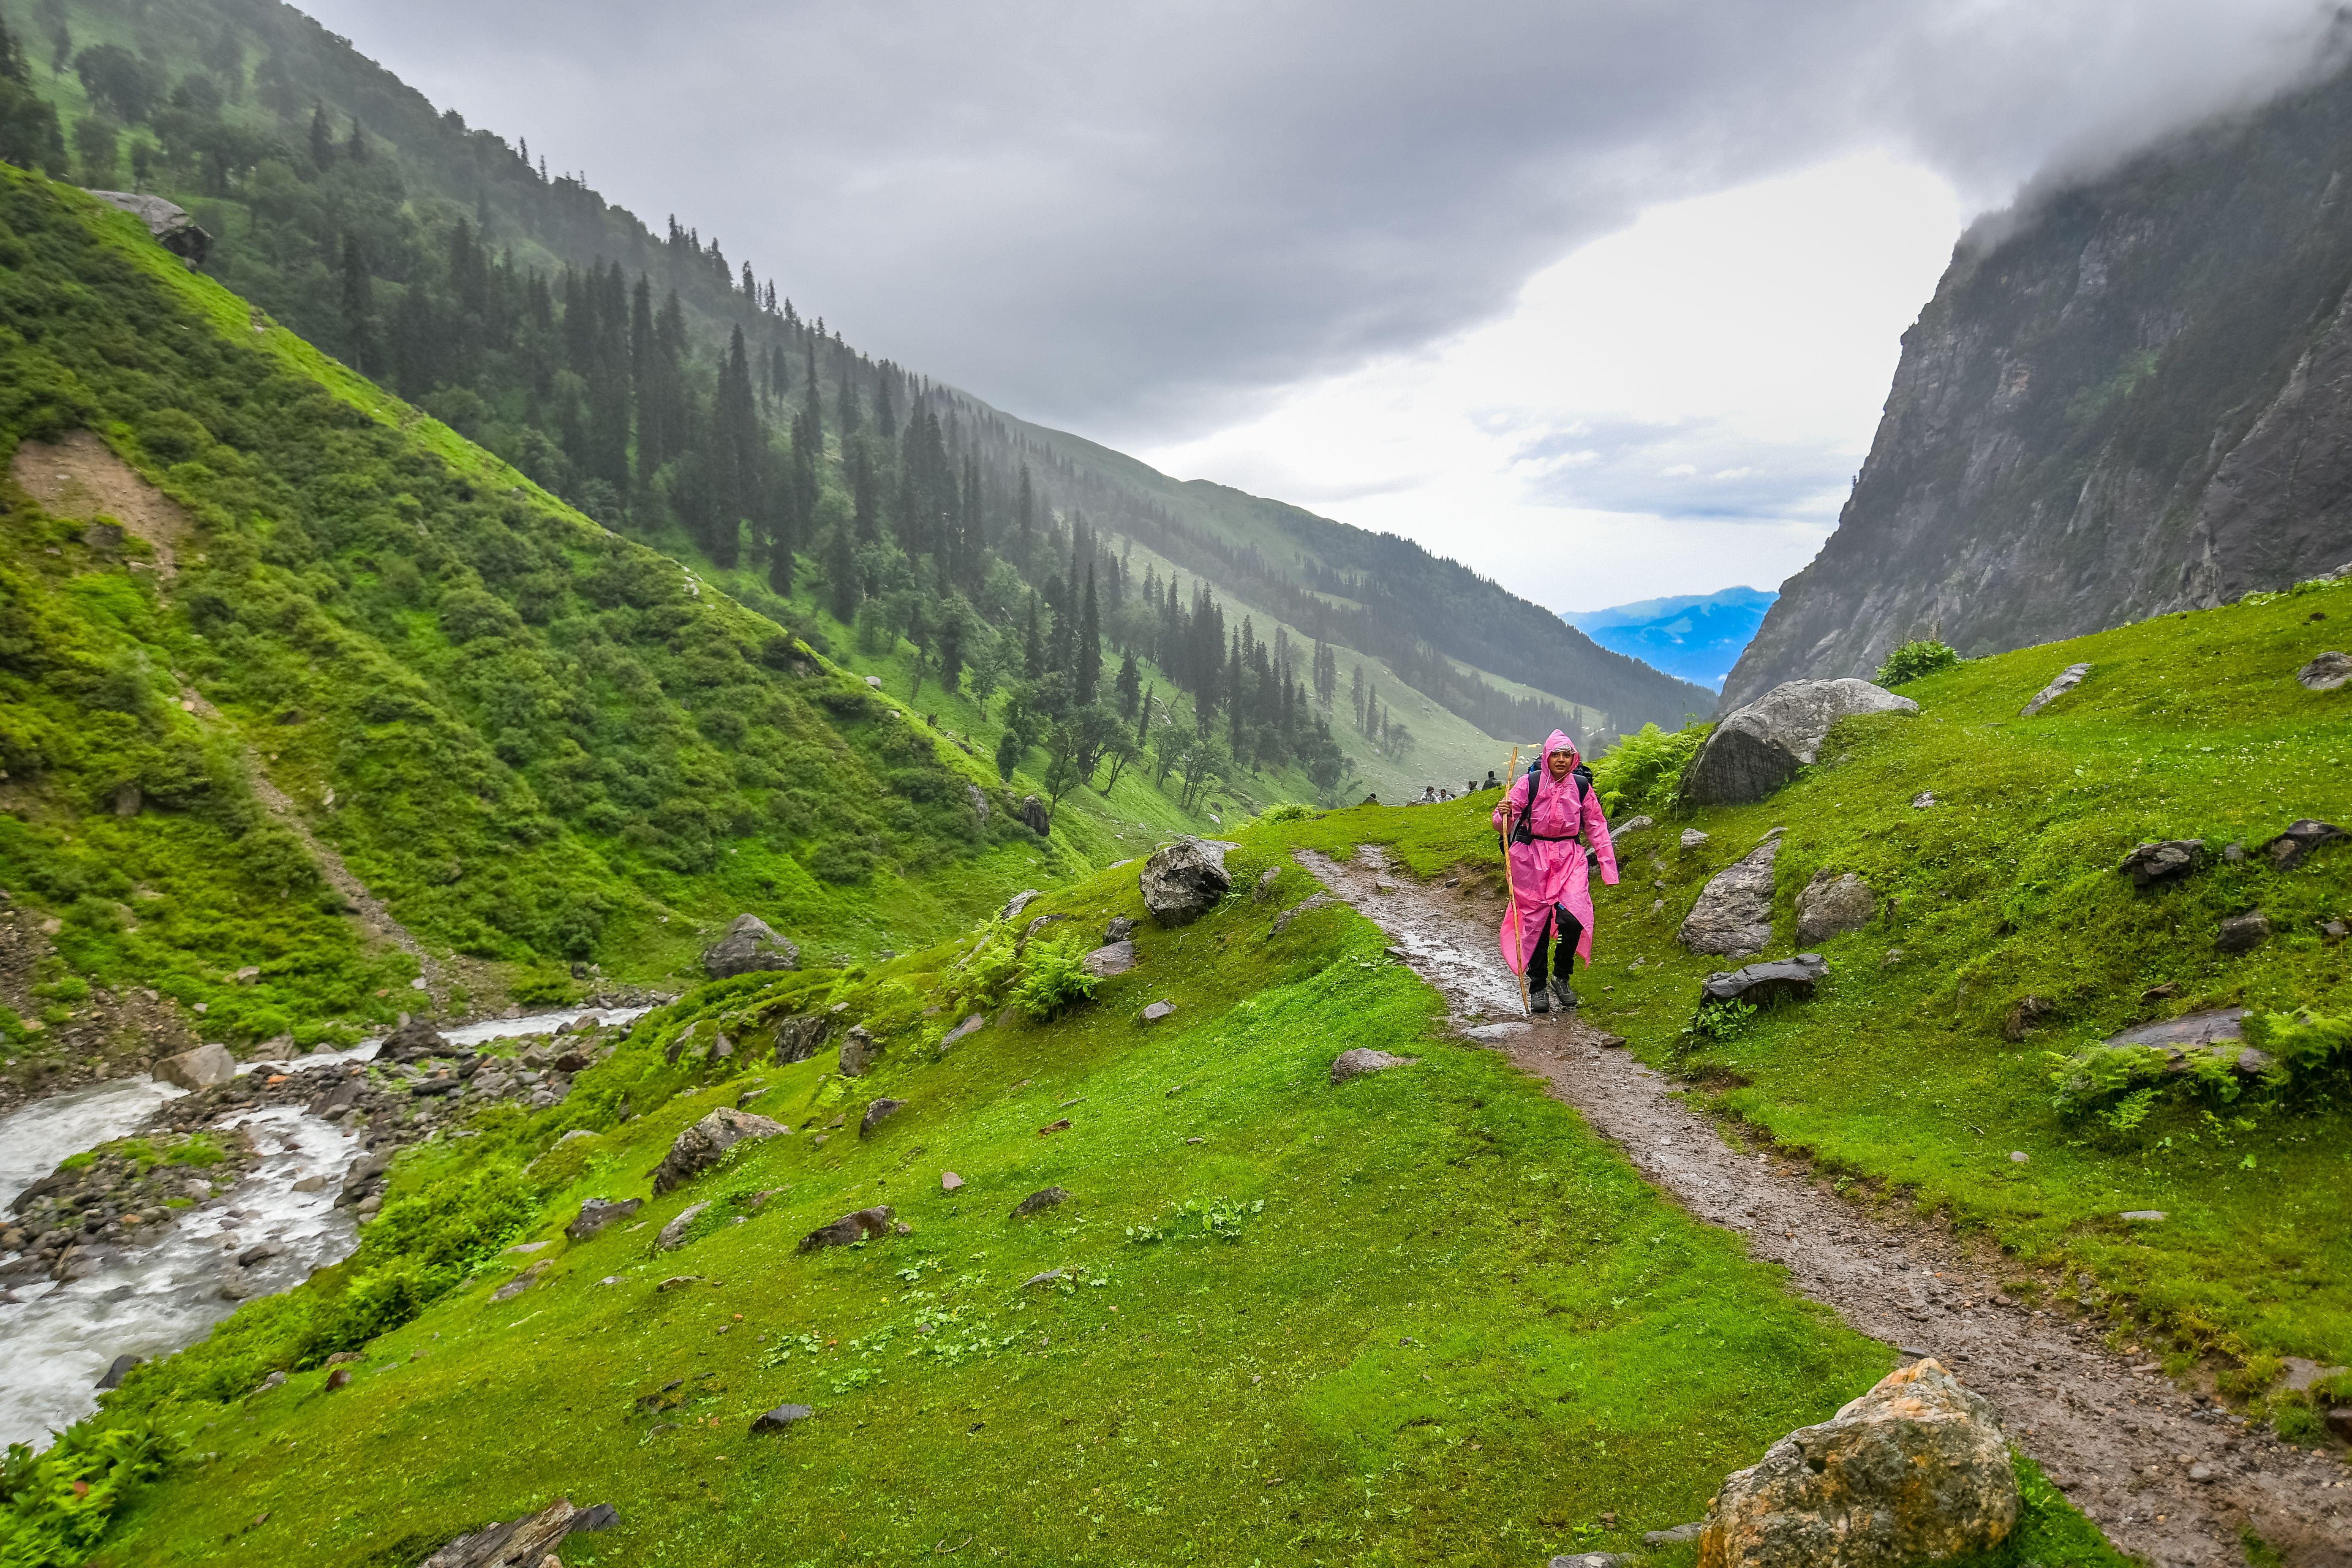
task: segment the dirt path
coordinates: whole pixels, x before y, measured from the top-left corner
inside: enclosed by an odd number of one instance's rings
[[[1507,1053],[1624,1151],[1643,1175],[1701,1219],[1747,1235],[1752,1254],[1787,1267],[1796,1289],[1836,1310],[1853,1328],[1913,1353],[1933,1354],[1997,1405],[2010,1435],[2122,1549],[2160,1566],[2243,1563],[2241,1529],[2250,1527],[2294,1565],[2352,1565],[2352,1468],[2273,1440],[2214,1406],[2201,1406],[2151,1367],[2109,1354],[2094,1330],[2010,1300],[1984,1260],[1947,1233],[1865,1212],[1817,1184],[1802,1161],[1731,1146],[1713,1121],[1685,1106],[1675,1081],[1619,1047],[1613,1037],[1572,1017],[1520,1023],[1517,986],[1495,949],[1500,910],[1490,896],[1391,874],[1378,847],[1364,846],[1349,864],[1301,850],[1299,862],[1388,933],[1402,958],[1448,998],[1457,1027]]]
[[[145,541],[154,550],[154,568],[166,583],[177,574],[175,547],[189,536],[189,524],[178,506],[151,485],[91,431],[77,429],[52,444],[28,440],[20,443],[11,463],[11,478],[54,515],[87,522],[108,517],[131,535]]]

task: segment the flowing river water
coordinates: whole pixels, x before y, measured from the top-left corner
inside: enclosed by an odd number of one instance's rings
[[[0,1441],[47,1445],[53,1434],[95,1408],[98,1384],[120,1355],[153,1359],[193,1343],[245,1299],[287,1289],[351,1253],[357,1242],[353,1215],[333,1206],[344,1173],[359,1150],[359,1137],[291,1105],[237,1112],[221,1124],[247,1130],[263,1158],[236,1185],[190,1208],[151,1247],[118,1249],[93,1272],[71,1281],[37,1280],[0,1294]],[[184,1092],[153,1079],[127,1079],[90,1084],[20,1108],[0,1119],[0,1211],[68,1156],[135,1131],[157,1108]],[[646,1008],[578,1009],[486,1021],[441,1030],[451,1046],[475,1046],[489,1039],[549,1034],[589,1010],[611,1024],[626,1024]],[[346,1051],[316,1053],[292,1059],[300,1068],[373,1057],[378,1041]],[[281,1250],[251,1267],[236,1266],[237,1254],[264,1243]],[[255,1062],[237,1070],[284,1067],[284,1062]]]

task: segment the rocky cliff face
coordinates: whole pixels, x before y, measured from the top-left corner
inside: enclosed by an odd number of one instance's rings
[[[2251,113],[2206,126],[2096,179],[2049,188],[1975,226],[1910,332],[1874,446],[1832,537],[1813,563],[1790,581],[1725,685],[1723,712],[1790,679],[1869,676],[1891,646],[1933,636],[1974,657],[2287,585],[2352,561],[2352,72],[2337,74]]]

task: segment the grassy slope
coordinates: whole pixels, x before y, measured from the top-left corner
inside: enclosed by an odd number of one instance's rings
[[[2337,584],[1979,660],[1905,688],[1923,714],[1858,721],[1839,731],[1818,766],[1762,805],[1704,811],[1621,844],[1626,880],[1601,897],[1597,970],[1582,986],[1588,1017],[1716,1091],[1721,1107],[1848,1172],[1978,1226],[2016,1254],[2022,1284],[2065,1298],[2126,1299],[2163,1322],[2172,1371],[2206,1357],[2230,1386],[2259,1389],[2287,1353],[2352,1362],[2352,1226],[2344,1203],[2352,1116],[2340,1087],[2285,1106],[2252,1094],[2231,1105],[2170,1101],[2131,1137],[2053,1110],[2050,1056],[2148,1019],[2218,1005],[2352,1012],[2352,946],[2323,940],[2320,921],[2352,916],[2352,844],[2331,845],[2286,875],[2260,861],[2218,865],[2180,886],[2136,894],[2116,865],[2142,838],[2190,837],[2257,846],[2300,816],[2352,824],[2347,692],[2307,693],[2292,676],[2315,652],[2341,643],[2352,587]],[[1775,956],[1793,950],[1795,894],[1817,869],[1856,872],[1901,907],[1872,929],[1821,944],[1832,975],[1811,1005],[1762,1015],[1739,1038],[1695,1052],[1686,1036],[1700,979],[1724,962],[1684,954],[1672,938],[1703,881],[1781,824],[1789,830],[1777,869]],[[1416,870],[1494,862],[1494,837],[1479,809],[1337,813],[1310,829],[1320,843],[1394,840]],[[2214,951],[2219,921],[2259,905],[2279,933],[2243,957]],[[2031,721],[2016,711],[2052,675],[2078,659],[2095,666],[2081,689]],[[2002,1032],[2011,1006],[2030,994],[2057,1009],[2017,1044]],[[2165,1209],[2165,1225],[2126,1226],[2118,1212]],[[1685,826],[1713,835],[1694,850],[1676,845]]]
[[[750,907],[792,932],[848,953],[930,939],[1034,879],[1042,847],[1003,828],[896,875],[841,886],[810,876],[790,823],[740,795],[733,836],[696,867],[655,864],[576,814],[561,828],[539,816],[562,742],[550,731],[489,748],[504,681],[580,680],[562,662],[612,646],[590,603],[570,598],[543,636],[513,622],[504,637],[459,647],[430,608],[434,595],[485,583],[465,556],[502,542],[585,594],[602,559],[626,569],[643,609],[604,617],[635,650],[605,669],[651,673],[652,684],[622,692],[605,679],[580,692],[603,723],[683,771],[680,790],[708,802],[758,776],[814,789],[817,820],[849,811],[874,842],[913,854],[929,830],[889,799],[904,782],[946,781],[928,810],[959,811],[963,781],[994,784],[986,765],[917,738],[861,695],[828,710],[826,693],[855,684],[817,664],[809,677],[779,675],[755,658],[775,625],[715,595],[698,598],[653,552],[613,540],[506,468],[176,264],[131,220],[64,189],[11,172],[10,437],[89,424],[188,510],[200,531],[168,609],[142,576],[87,558],[77,534],[17,497],[9,548],[21,617],[99,679],[110,661],[146,671],[141,745],[194,754],[206,747],[232,848],[191,837],[185,822],[153,812],[120,825],[103,816],[114,784],[58,764],[45,782],[17,754],[14,800],[34,833],[15,832],[12,880],[69,921],[58,944],[91,979],[161,984],[153,956],[120,939],[130,880],[73,908],[70,845],[98,843],[141,886],[178,878],[177,904],[217,886],[215,918],[171,989],[223,1008],[228,1038],[383,1011],[368,994],[398,978],[301,909],[225,908],[318,893],[303,877],[254,879],[286,857],[252,806],[234,743],[240,735],[281,756],[278,782],[308,805],[334,785],[346,805],[312,821],[429,943],[497,956],[541,988],[568,984],[550,958],[595,956],[619,979],[678,973],[716,925]],[[803,748],[745,771],[721,730],[698,735],[691,708],[717,691],[755,721],[752,744]],[[187,670],[221,703],[233,732],[205,736],[177,713],[163,669]],[[528,923],[567,899],[603,922],[584,954]],[[53,695],[86,711],[93,698],[25,663],[19,721]],[[384,591],[386,561],[412,553],[427,590],[422,611]],[[160,386],[236,437],[215,445],[204,426],[162,418]],[[236,621],[200,637],[187,606],[209,597]],[[467,865],[507,892],[449,886],[434,866]],[[258,988],[235,989],[228,972],[249,961],[269,970]],[[290,702],[310,718],[290,730],[275,721]],[[334,417],[320,392],[367,419]],[[406,508],[414,534],[383,525]],[[961,858],[952,878],[925,873]]]
[[[238,1405],[163,1407],[205,1458],[141,1497],[104,1561],[409,1563],[457,1531],[566,1495],[618,1505],[621,1529],[566,1542],[567,1563],[860,1562],[968,1545],[982,1562],[1534,1562],[1570,1545],[1632,1546],[1641,1531],[1696,1517],[1722,1473],[1872,1383],[1891,1357],[1782,1290],[1776,1272],[1661,1201],[1570,1113],[1493,1055],[1430,1036],[1443,1007],[1352,911],[1330,908],[1269,937],[1271,917],[1313,885],[1286,868],[1271,901],[1237,895],[1192,928],[1141,933],[1143,966],[1055,1026],[1000,1022],[939,1057],[961,942],[865,973],[710,987],[655,1016],[529,1136],[541,1149],[573,1122],[608,1129],[542,1158],[569,1186],[498,1240],[549,1242],[545,1280],[508,1303],[488,1297],[523,1260],[510,1258],[370,1349],[351,1388],[330,1394],[318,1370]],[[756,1085],[758,1111],[814,1130],[847,1116],[821,1149],[813,1130],[738,1151],[722,1169],[646,1205],[635,1226],[569,1246],[559,1226],[588,1194],[645,1195],[647,1173],[680,1127]],[[792,1067],[759,1066],[765,1001],[819,1009],[838,999],[889,1044],[881,1069],[856,1083],[830,1075],[833,1052]],[[2013,1552],[2052,1565],[2116,1561],[2044,1485]],[[814,1257],[793,1250],[811,1227],[877,1201],[894,1205],[912,1234]],[[1105,872],[1034,905],[1092,930],[1111,914],[1143,915],[1132,873]],[[709,1037],[698,1014],[723,1019],[745,1047],[717,1082],[662,1062],[665,1040]],[[1333,1089],[1327,1065],[1354,1045],[1413,1051],[1421,1065]],[[1229,860],[1241,888],[1287,848],[1280,830],[1251,828]],[[816,1418],[780,1437],[747,1435],[752,1415],[786,1400],[814,1405]],[[397,1187],[413,1195],[463,1155],[445,1145],[411,1155]],[[653,1227],[712,1199],[680,1252],[649,1256]],[[1034,1219],[1007,1218],[1020,1197],[1055,1184],[1073,1197]],[[885,1092],[909,1103],[861,1141],[857,1115]],[[171,1367],[137,1374],[124,1399],[150,1401]],[[1179,1012],[1147,1028],[1136,1010],[1164,995]],[[1202,1234],[1199,1215],[1223,1205],[1234,1236]],[[652,1113],[612,1128],[621,1095]]]

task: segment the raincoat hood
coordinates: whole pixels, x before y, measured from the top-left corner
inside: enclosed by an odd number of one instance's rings
[[[1572,760],[1580,760],[1580,754],[1575,743],[1563,731],[1555,729],[1544,743],[1543,750],[1543,761],[1548,768],[1549,757],[1555,752],[1564,751],[1570,754]]]

